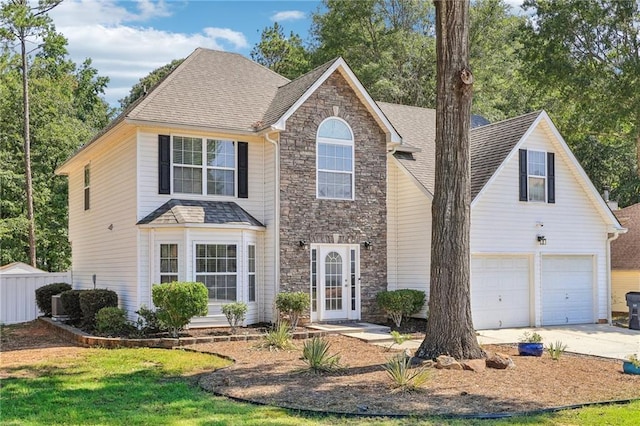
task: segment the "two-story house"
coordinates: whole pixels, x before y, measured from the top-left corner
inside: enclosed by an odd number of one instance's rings
[[[104,287],[117,291],[130,317],[142,305],[152,306],[151,287],[156,283],[178,280],[203,282],[209,289],[209,316],[195,319],[192,326],[226,325],[220,306],[233,300],[248,303],[247,324],[274,320],[274,295],[284,291],[303,291],[311,294],[311,321],[354,320],[382,320],[382,314],[375,304],[375,294],[384,289],[417,288],[428,292],[435,116],[433,110],[374,102],[341,57],[291,81],[238,54],[199,49],[58,169],[57,173],[69,176],[69,235],[71,244],[74,288]],[[623,230],[603,202],[545,113],[541,112],[473,129],[472,307],[478,328],[572,322],[593,322],[609,318],[608,238]]]

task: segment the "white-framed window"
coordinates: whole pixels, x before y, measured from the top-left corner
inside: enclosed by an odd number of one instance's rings
[[[196,137],[172,136],[172,158],[173,192],[177,193],[231,196],[235,196],[236,152],[236,142],[230,140],[212,139]]]
[[[346,122],[336,117],[331,117],[322,122],[318,129],[316,141],[317,198],[353,200],[354,196],[354,140],[352,131]]]
[[[179,257],[178,244],[173,243],[163,244],[165,243],[159,245],[159,269],[160,283],[168,283],[179,280]]]
[[[85,211],[90,209],[90,164],[88,164],[84,166],[84,209]]]
[[[248,287],[247,302],[256,302],[256,244],[249,244],[247,247],[247,281]]]
[[[531,201],[546,202],[547,174],[547,166],[546,162],[547,156],[546,152],[528,150],[527,155],[528,190],[528,200]]]
[[[209,300],[213,302],[233,302],[237,300],[238,267],[237,248],[236,244],[195,244],[195,280],[202,283],[208,288],[209,294]]]

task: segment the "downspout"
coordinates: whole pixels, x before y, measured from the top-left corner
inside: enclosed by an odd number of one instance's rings
[[[397,290],[399,281],[398,274],[398,265],[399,261],[398,248],[399,243],[398,232],[398,190],[397,192],[398,184],[398,177],[399,179],[397,167],[395,171],[394,188],[394,209],[395,221],[394,244],[395,248],[394,253],[394,273],[395,279],[394,286],[393,290]],[[387,152],[387,157],[393,157],[397,149],[401,145],[397,144],[394,144],[391,150]],[[387,183],[389,178],[389,171],[388,169],[386,174],[387,178]],[[388,285],[387,283],[387,290],[391,290]],[[388,167],[389,159],[387,162],[387,169]],[[387,192],[387,196],[389,195]]]
[[[265,132],[265,139],[274,146],[275,154],[275,174],[274,179],[275,183],[274,188],[274,233],[275,231],[274,243],[275,247],[274,258],[275,265],[274,266],[274,299],[279,291],[280,277],[280,171],[279,138],[279,131]],[[278,135],[278,140],[271,139],[270,133],[274,133]]]
[[[620,236],[621,232],[615,231],[612,235],[607,237],[606,252],[606,276],[608,300],[607,301],[607,312],[608,310],[607,320],[609,325],[612,325],[612,294],[611,271],[611,242],[615,240]]]

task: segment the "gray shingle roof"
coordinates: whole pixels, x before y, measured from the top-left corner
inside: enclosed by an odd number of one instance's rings
[[[612,269],[636,270],[640,269],[640,203],[613,212],[622,226],[628,229],[628,232],[620,235],[617,239],[611,242],[611,265]]]
[[[189,200],[171,199],[160,207],[138,222],[138,224],[192,224],[196,223],[205,224],[240,224],[264,227],[264,225],[243,209],[234,202],[209,201]]]
[[[506,157],[521,139],[537,118],[541,112],[535,111],[521,116],[472,129],[470,133],[471,163],[471,173],[472,177],[471,190],[472,200],[479,193]]]
[[[435,128],[436,112],[432,109],[414,107],[378,102],[380,107],[398,131],[402,135],[404,144],[420,148],[420,152],[412,153],[396,153],[395,158],[428,190],[433,194],[435,177]],[[474,128],[470,132],[471,164],[471,194],[473,200],[541,112],[537,111],[507,120]]]
[[[433,193],[435,174],[435,110],[417,107],[407,106],[382,102],[377,102],[380,108],[402,137],[403,145],[420,148],[421,152],[412,154],[398,153],[395,156],[401,163],[420,183]]]
[[[337,58],[320,66],[290,82],[278,88],[277,92],[265,114],[262,120],[263,122],[262,128],[265,128],[273,124],[289,110],[293,105],[339,58]]]
[[[275,97],[279,87],[287,84],[289,80],[239,54],[198,48],[159,85],[153,90],[134,108],[128,114],[128,118],[174,125],[183,125],[244,131],[254,131],[254,124],[262,118]]]

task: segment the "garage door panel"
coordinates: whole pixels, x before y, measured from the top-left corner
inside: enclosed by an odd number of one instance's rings
[[[473,322],[476,329],[526,326],[530,325],[529,268],[529,260],[525,257],[508,256],[474,257],[472,259],[471,291]]]
[[[594,317],[593,309],[594,305],[593,282],[593,256],[543,256],[542,261],[541,290],[542,294],[542,325],[553,325],[591,323]]]

